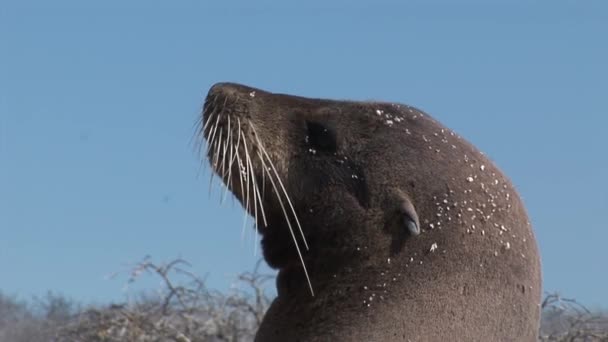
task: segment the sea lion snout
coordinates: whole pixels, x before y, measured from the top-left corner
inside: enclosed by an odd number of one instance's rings
[[[236,96],[239,97],[243,97],[247,96],[254,97],[256,92],[260,90],[243,85],[227,82],[221,82],[213,85],[210,89],[206,98],[218,96],[227,97],[232,97]]]
[[[214,116],[213,120],[216,120],[218,128],[227,129],[229,116],[234,124],[240,119],[241,123],[245,123],[245,119],[251,119],[254,114],[261,111],[257,107],[263,106],[256,95],[268,94],[268,93],[255,88],[228,82],[221,82],[213,85],[210,89],[205,99],[203,110],[203,120],[206,124],[204,128],[206,129],[205,134],[210,134],[209,128],[215,124],[215,121],[209,122],[210,117]]]
[[[205,100],[203,111],[205,120],[215,112],[222,112],[233,107],[235,100],[242,97],[245,94],[248,87],[226,82],[214,84],[209,90]],[[218,119],[220,119],[220,115],[218,115]],[[225,118],[225,115],[221,116]]]

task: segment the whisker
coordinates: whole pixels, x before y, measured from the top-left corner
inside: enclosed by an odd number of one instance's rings
[[[268,173],[269,179],[273,187],[278,200],[286,220],[299,257],[302,264],[305,275],[312,295],[314,296],[314,292],[310,278],[300,249],[288,215],[282,200],[281,195],[274,181],[272,176],[264,165],[264,169]],[[305,245],[308,251],[308,246],[294,208],[291,202],[284,186],[273,163],[260,140],[255,128],[250,121],[249,124],[253,131],[257,141],[259,149],[264,153],[273,171],[275,176],[281,187],[284,195],[289,204],[295,219],[297,223]]]
[[[304,235],[303,230],[298,219],[296,212],[292,203],[283,184],[273,163],[265,149],[259,140],[258,135],[253,125],[249,122],[251,127],[254,132],[260,149],[266,157],[273,171],[289,205],[292,211],[295,220],[297,224],[305,246],[308,251],[309,248],[306,239]]]
[[[196,176],[197,180],[200,176],[203,169],[208,165],[206,162],[206,158],[202,158],[202,147],[204,143],[202,140],[197,143],[196,152],[199,156],[200,160],[196,174]],[[209,140],[206,140],[205,144],[209,144]]]
[[[246,194],[245,199],[246,197],[245,209],[246,213],[244,222],[243,223],[243,228],[241,229],[245,230],[245,228],[248,216],[249,210],[249,190],[250,180],[249,176],[250,174],[249,169],[249,165],[247,161],[249,158],[248,147],[247,149],[246,139],[243,132],[240,133],[243,135],[243,140],[245,155],[245,168],[246,170],[245,175],[246,183],[245,181]]]
[[[233,164],[233,144],[231,131],[231,127],[230,116],[228,116],[228,142],[229,146],[230,154],[228,161],[228,171],[225,190],[222,195],[220,200],[220,204],[222,204],[226,196],[228,189],[231,189],[232,181],[231,172]]]
[[[214,156],[212,165],[217,169],[218,168],[219,156],[220,153],[223,140],[222,141],[223,130],[220,130],[219,133],[218,138],[218,142]]]
[[[218,96],[215,96],[213,100],[213,105],[211,106],[213,109],[214,110],[210,113],[208,118],[204,124],[201,131],[202,135],[206,131],[207,127],[211,121],[211,119],[213,116],[213,114],[216,114],[217,106],[216,107]],[[201,118],[204,117],[205,113],[205,111],[204,111],[201,117]]]
[[[201,133],[201,128],[203,117],[202,115],[199,115],[194,124],[192,129],[193,131],[189,140],[188,145],[192,147],[196,154],[200,156],[203,143],[203,138],[202,140],[203,135]]]
[[[220,117],[222,116],[225,106],[227,102],[227,97],[226,97],[222,106],[222,108],[220,112],[218,113],[216,113],[216,120],[213,126],[213,130],[212,132],[210,141],[212,141],[215,139],[215,135],[217,131],[219,124]],[[210,144],[209,146],[208,144],[207,155],[209,152]]]
[[[252,183],[252,187],[254,200],[254,204],[259,203],[261,210],[264,226],[268,226],[267,222],[262,200],[262,199],[259,193],[259,184],[257,183],[257,179],[253,170],[252,158],[247,157],[247,161],[249,165],[249,169],[251,174]],[[256,215],[256,234],[257,232],[257,213]],[[260,160],[263,162],[262,158]]]
[[[255,195],[257,195],[257,198],[260,204],[264,226],[267,227],[268,225],[263,204],[262,196],[260,195],[259,186],[256,185],[256,190]],[[264,182],[266,172],[267,172],[265,163],[262,157],[262,153],[258,150],[258,157],[261,162],[262,166],[264,172],[262,172],[262,179]],[[262,187],[262,192],[264,192],[264,184],[262,184],[263,188]]]
[[[290,233],[299,257],[312,295],[314,296],[314,292],[310,278],[304,261],[303,256],[298,243],[293,229],[291,225],[290,220],[282,200],[281,197],[281,193],[278,189],[275,183],[271,174],[269,173],[268,176],[276,195],[282,210],[285,216],[286,221],[288,225]],[[266,172],[269,172],[267,169]]]
[[[265,199],[265,195],[266,183],[265,185],[266,179],[265,181],[266,176],[266,172],[262,172],[262,192],[261,197],[264,197]],[[262,166],[263,164],[265,169],[265,166],[266,168],[265,163],[263,163],[263,158],[260,151],[258,149],[258,156],[262,162]]]
[[[237,153],[238,155],[239,146],[240,148],[241,132],[241,127],[240,120],[241,119],[237,118],[237,122],[238,126],[237,131],[237,143],[235,149],[236,153],[235,156],[235,158]],[[233,162],[232,160],[231,164]]]
[[[211,150],[211,148],[213,144],[215,141],[216,136],[215,135],[217,131],[217,129],[219,125],[219,120],[221,115],[220,114],[222,113],[220,113],[215,116],[217,116],[216,120],[214,124],[210,129],[212,129],[210,137],[210,139],[208,139],[208,143],[206,152],[207,156]]]
[[[255,231],[254,240],[254,256],[258,255],[257,254],[257,242],[255,238],[256,236],[257,238],[258,228],[258,214],[256,195],[255,197],[256,189],[256,185],[255,176],[251,160],[248,155],[247,162],[249,165],[250,178],[252,181],[253,202],[254,212],[254,225]]]
[[[256,234],[257,237],[258,229],[258,202],[259,204],[261,213],[265,228],[268,224],[267,223],[265,212],[263,205],[262,199],[259,194],[259,186],[255,175],[253,166],[252,159],[247,151],[247,160],[249,173],[252,181],[253,202],[254,208],[254,222]],[[257,255],[257,242],[254,245],[254,255]],[[244,138],[245,149],[248,151],[246,144],[246,140]]]
[[[221,129],[218,138],[216,150],[214,154],[212,164],[213,170],[214,172],[211,172],[211,175],[209,187],[209,194],[211,194],[213,186],[213,179],[214,175],[217,170],[217,165],[219,157],[219,153],[221,148],[222,140],[222,131]]]
[[[199,116],[194,125],[194,132],[190,140],[189,144],[194,144],[193,140],[197,138],[194,148],[196,154],[202,157],[202,148],[205,143],[209,144],[211,142],[207,139],[203,139],[205,136],[205,132],[209,124],[214,116],[216,108],[215,106],[206,106],[209,101],[205,101],[205,104],[202,112]],[[201,162],[197,171],[197,179],[200,175],[202,168],[205,163],[202,161],[206,158],[200,158]],[[203,122],[205,114],[209,114],[207,119]],[[213,100],[214,104],[218,100],[216,95]],[[210,113],[210,108],[213,108]]]
[[[208,118],[204,121],[205,116],[210,109],[211,106],[207,106],[209,100],[206,100],[201,113],[193,125],[194,132],[191,139],[190,138],[189,144],[193,143],[194,138],[199,138],[204,136],[205,129],[208,123],[213,115],[213,112],[209,114]],[[197,143],[196,147],[198,150],[200,156],[200,150],[201,144]],[[202,140],[198,140],[199,142]]]
[[[239,151],[241,135],[241,132],[240,119],[237,118],[238,128],[238,134],[237,145],[235,149],[236,153],[235,152],[235,156],[237,159],[239,170],[239,175],[241,191],[241,196],[245,195],[244,194],[243,180],[242,169],[243,167],[242,162],[240,158]]]
[[[244,183],[244,176],[243,171],[244,173],[245,168],[241,159],[240,154],[239,156],[237,152],[237,159],[239,170],[239,176],[241,192],[241,196],[243,203],[246,199],[242,196],[245,196]],[[241,237],[242,241],[244,239],[245,229],[245,222],[244,221],[241,233]],[[246,220],[248,213],[246,209],[244,212],[244,219]]]
[[[208,191],[209,198],[210,198],[212,190],[212,184],[215,172],[213,168],[212,161],[213,158],[210,158],[210,164],[209,162],[210,168],[210,177]],[[216,141],[212,143],[215,144],[219,143]]]
[[[220,177],[222,181],[220,184],[221,185],[223,184],[226,190],[224,191],[220,197],[220,204],[224,203],[223,202],[223,199],[225,192],[227,189],[227,181],[225,177],[226,175],[226,161],[228,144],[228,140],[227,139],[223,141],[222,161],[221,162],[221,171],[220,173],[218,169],[218,174]],[[219,170],[219,166],[218,164],[218,168]],[[218,162],[219,164],[219,159]]]

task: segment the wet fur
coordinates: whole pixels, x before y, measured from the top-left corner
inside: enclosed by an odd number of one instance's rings
[[[260,191],[266,212],[267,227],[257,214],[257,225],[262,237],[262,247],[266,261],[279,271],[277,282],[278,293],[257,334],[257,341],[535,341],[539,325],[541,284],[540,265],[536,242],[523,205],[510,181],[477,149],[426,114],[412,107],[394,104],[311,99],[271,93],[237,84],[217,84],[209,91],[202,122],[209,121],[210,113],[220,115],[216,129],[227,131],[226,118],[240,118],[251,156],[256,155],[257,143],[262,143],[290,197],[304,234],[291,233],[285,220],[290,219],[292,230],[297,230],[294,213],[285,214],[278,202],[281,195],[266,182]],[[335,151],[312,151],[308,137],[311,121],[332,129],[337,143]],[[208,150],[212,166],[250,213],[254,214],[235,178],[230,183],[225,169],[218,165],[222,147]],[[418,237],[408,233],[403,222],[403,202],[414,206],[421,232]],[[272,176],[252,157],[252,171],[259,178]],[[311,296],[303,264],[308,272],[316,296]],[[209,140],[211,126],[207,125],[200,133]],[[304,263],[299,259],[293,239],[298,242]]]

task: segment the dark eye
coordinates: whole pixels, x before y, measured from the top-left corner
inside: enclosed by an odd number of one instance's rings
[[[307,138],[307,142],[316,150],[324,152],[336,152],[337,148],[337,142],[336,137],[335,130],[325,125],[315,122],[307,122],[307,127],[308,133]]]

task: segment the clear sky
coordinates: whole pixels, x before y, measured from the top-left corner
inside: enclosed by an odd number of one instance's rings
[[[591,306],[608,307],[608,132],[608,1],[562,1],[449,1],[246,1],[185,0],[181,1],[32,1],[0,0],[0,290],[26,298],[52,290],[89,303],[124,299],[125,276],[109,281],[105,277],[148,255],[159,261],[181,256],[192,262],[194,272],[207,276],[209,286],[226,290],[237,273],[252,269],[256,261],[253,233],[241,238],[243,211],[229,200],[221,207],[217,183],[209,197],[209,173],[192,148],[193,127],[208,88],[217,81],[235,81],[274,91],[316,97],[403,102],[424,109],[484,150],[513,180],[527,204],[542,252],[545,291],[558,291]],[[156,288],[158,280],[145,280],[141,288]]]

